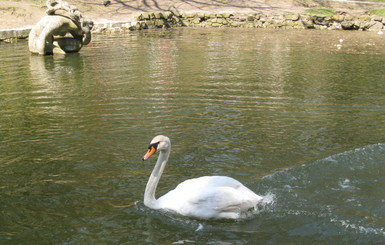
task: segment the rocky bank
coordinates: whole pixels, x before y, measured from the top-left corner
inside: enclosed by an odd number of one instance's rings
[[[342,7],[337,5],[329,6],[335,10],[333,14],[324,15],[306,13],[306,9],[313,7],[322,7],[317,2],[300,0],[295,1],[281,0],[228,0],[216,1],[164,0],[148,2],[144,1],[136,1],[136,5],[131,1],[111,1],[111,6],[103,6],[102,1],[90,0],[86,2],[72,2],[76,5],[80,4],[79,9],[85,9],[85,6],[97,6],[83,12],[95,20],[94,33],[126,32],[144,29],[184,27],[237,28],[264,28],[287,29],[316,29],[339,30],[358,30],[383,32],[385,21],[385,17],[369,15],[367,10],[372,6],[353,5],[347,8],[346,2]],[[18,28],[0,29],[0,41],[12,41],[27,38],[33,24],[24,19],[16,17],[16,24],[8,24]],[[44,8],[40,7],[36,16],[44,16]],[[30,24],[23,26],[24,22]]]

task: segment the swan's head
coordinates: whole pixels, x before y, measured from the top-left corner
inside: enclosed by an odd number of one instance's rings
[[[170,149],[171,144],[170,140],[167,136],[159,135],[155,137],[154,137],[150,143],[148,150],[145,155],[144,155],[142,160],[146,160],[157,151],[166,151]]]

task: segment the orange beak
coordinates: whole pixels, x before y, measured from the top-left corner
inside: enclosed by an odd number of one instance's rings
[[[148,150],[145,155],[144,155],[142,159],[143,161],[146,160],[152,155],[156,152],[156,148],[152,145],[148,148]]]

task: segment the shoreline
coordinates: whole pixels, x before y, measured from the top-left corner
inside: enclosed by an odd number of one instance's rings
[[[84,15],[93,20],[95,24],[92,33],[115,33],[154,28],[192,27],[219,28],[223,27],[242,28],[304,29],[349,30],[367,30],[381,32],[385,29],[385,17],[381,17],[367,14],[370,8],[363,6],[364,2],[360,1],[358,6],[356,1],[351,0],[352,4],[341,3],[336,0],[327,0],[321,7],[316,1],[310,0],[195,0],[160,0],[147,2],[142,0],[120,1],[113,1],[109,7],[103,5],[103,1],[97,0],[78,1],[67,0],[68,3],[77,5]],[[20,40],[27,39],[30,31],[39,20],[46,15],[44,4],[38,4],[29,0],[0,2],[0,13],[4,15],[4,20],[0,25],[0,42],[14,42]],[[324,8],[331,9],[335,12],[329,15],[311,14],[305,11],[312,8]],[[385,3],[368,2],[374,4],[379,8],[385,8]],[[11,2],[16,7],[9,7]]]
[[[257,28],[280,29],[297,29],[348,30],[376,31],[381,34],[385,28],[385,17],[381,17],[373,15],[354,15],[343,13],[339,13],[331,15],[289,13],[277,14],[266,14],[259,12],[242,12],[234,13],[227,11],[221,12],[217,11],[213,13],[207,12],[194,12],[180,13],[176,10],[156,12],[145,12],[141,13],[133,19],[125,21],[113,20],[105,20],[101,22],[96,22],[92,31],[93,34],[103,34],[135,31],[145,29],[171,28],[184,27],[221,28],[225,27],[238,28]],[[34,26],[20,27],[22,28],[4,29],[0,30],[0,42],[14,42],[20,40],[27,39],[30,31]]]

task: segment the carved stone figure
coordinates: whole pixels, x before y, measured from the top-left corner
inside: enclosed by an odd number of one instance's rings
[[[83,46],[88,44],[91,40],[91,31],[93,26],[93,22],[83,17],[80,11],[75,7],[77,6],[70,5],[66,2],[61,0],[47,0],[46,4],[48,8],[46,12],[47,16],[43,17],[32,29],[29,35],[29,48],[32,53],[36,53],[42,55],[47,55],[57,53],[63,54],[73,52],[78,52]]]

